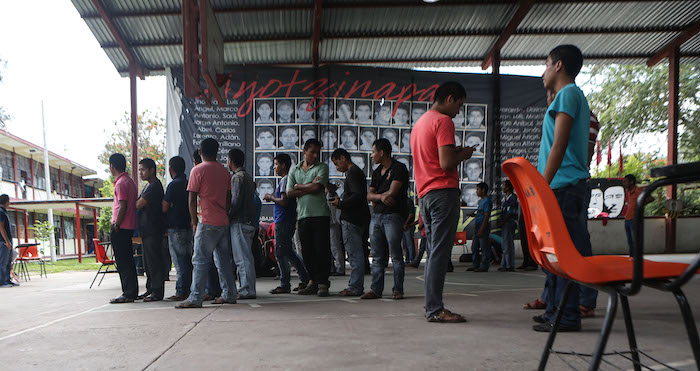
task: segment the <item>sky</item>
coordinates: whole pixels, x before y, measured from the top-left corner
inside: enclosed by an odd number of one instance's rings
[[[115,131],[114,122],[121,119],[130,110],[129,79],[121,77],[69,0],[16,1],[0,0],[0,59],[8,64],[0,73],[4,79],[0,84],[0,104],[12,118],[6,124],[9,132],[43,147],[41,104],[43,100],[48,146],[50,150],[96,171],[98,177],[107,178],[107,169],[97,160],[109,134]],[[165,116],[166,94],[166,82],[164,76],[153,76],[137,82],[137,104],[139,113],[147,109]],[[541,76],[545,66],[501,67],[502,73],[536,76]],[[475,68],[441,68],[432,70],[447,72],[491,73]],[[665,148],[665,141],[639,139],[644,143],[653,142],[660,148]],[[635,145],[624,152],[635,152]]]

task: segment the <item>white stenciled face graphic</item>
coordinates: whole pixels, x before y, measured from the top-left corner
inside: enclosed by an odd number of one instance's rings
[[[591,197],[590,202],[588,208],[588,218],[594,218],[598,216],[602,212],[603,208],[603,192],[598,188],[591,190]]]
[[[614,186],[606,189],[604,193],[604,201],[605,207],[609,213],[609,217],[614,218],[618,216],[621,212],[624,205],[624,190],[622,186]]]
[[[298,145],[298,136],[296,128],[285,128],[282,132],[281,137],[281,141],[283,149],[295,149]]]
[[[267,181],[262,181],[258,186],[257,190],[259,195],[261,199],[261,201],[265,201],[261,198],[266,194],[273,194],[274,190],[274,188],[271,182]]]
[[[330,106],[327,104],[322,104],[318,109],[318,114],[319,122],[324,123],[329,122],[331,110],[330,111]]]

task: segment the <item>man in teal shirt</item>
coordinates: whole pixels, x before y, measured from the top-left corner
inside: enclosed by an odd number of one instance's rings
[[[292,168],[288,176],[287,197],[297,199],[298,231],[302,247],[302,256],[307,270],[311,279],[306,288],[299,290],[299,295],[309,295],[328,296],[330,270],[331,262],[330,239],[330,213],[325,196],[325,187],[328,182],[328,176],[329,170],[327,165],[319,161],[322,144],[316,139],[311,138],[304,145],[304,160]]]
[[[553,190],[561,210],[567,229],[576,248],[584,256],[593,255],[587,225],[587,209],[590,197],[590,189],[587,183],[589,177],[587,147],[590,125],[590,112],[586,97],[574,81],[583,64],[582,52],[574,45],[560,45],[551,51],[546,61],[546,68],[542,77],[545,89],[554,91],[557,95],[545,114],[538,163],[538,170]],[[540,323],[533,326],[534,331],[545,332],[551,331],[554,316],[558,305],[564,293],[568,280],[547,272],[547,288],[548,292],[547,309],[544,315],[532,317],[534,321]],[[558,331],[577,331],[581,330],[580,299],[579,288],[576,284],[572,289],[562,309],[563,313]]]

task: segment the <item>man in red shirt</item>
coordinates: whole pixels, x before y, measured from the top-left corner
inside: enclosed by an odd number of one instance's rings
[[[634,216],[637,204],[637,200],[642,191],[643,190],[636,186],[636,176],[629,174],[623,178],[623,187],[625,190],[625,202],[623,210],[623,214],[625,218],[625,230],[629,248],[629,255],[633,256],[634,246],[635,231],[634,226]],[[644,202],[645,205],[653,201],[656,198],[649,196]]]
[[[133,302],[138,296],[138,284],[131,239],[136,228],[136,203],[138,196],[137,186],[126,171],[126,160],[123,154],[115,153],[109,157],[110,172],[116,179],[114,183],[114,194],[112,222],[110,237],[121,282],[122,290],[122,295],[111,300],[110,303],[115,304]]]
[[[443,301],[443,293],[445,277],[458,222],[460,207],[459,175],[457,167],[461,162],[471,157],[475,147],[461,147],[455,145],[455,129],[452,120],[460,111],[463,106],[467,91],[458,82],[446,82],[436,90],[432,108],[417,120],[411,136],[411,147],[413,152],[415,183],[430,249],[430,256],[425,267],[425,314],[429,322],[466,322],[465,318],[444,308]]]

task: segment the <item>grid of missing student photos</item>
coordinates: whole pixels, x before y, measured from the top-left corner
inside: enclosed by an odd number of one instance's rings
[[[417,119],[431,107],[427,102],[403,102],[399,104],[395,101],[383,100],[326,98],[322,103],[312,102],[311,98],[272,98],[254,100],[254,176],[260,196],[274,192],[279,178],[274,173],[274,157],[281,152],[291,156],[292,166],[303,160],[303,143],[310,138],[320,139],[322,143],[321,160],[329,166],[329,181],[338,186],[337,194],[342,195],[344,187],[344,174],[337,171],[330,158],[333,151],[338,148],[345,148],[350,154],[353,162],[363,170],[369,180],[377,165],[372,164],[371,156],[372,144],[377,138],[387,138],[392,144],[392,152],[395,158],[406,165],[411,175],[409,193],[415,194],[410,143],[411,130]],[[457,146],[476,146],[472,158],[460,164],[458,170],[461,176],[462,206],[473,208],[477,207],[476,184],[484,180],[487,133],[487,105],[466,103],[453,120],[455,127],[455,141]],[[312,111],[308,110],[309,105],[317,108]]]

